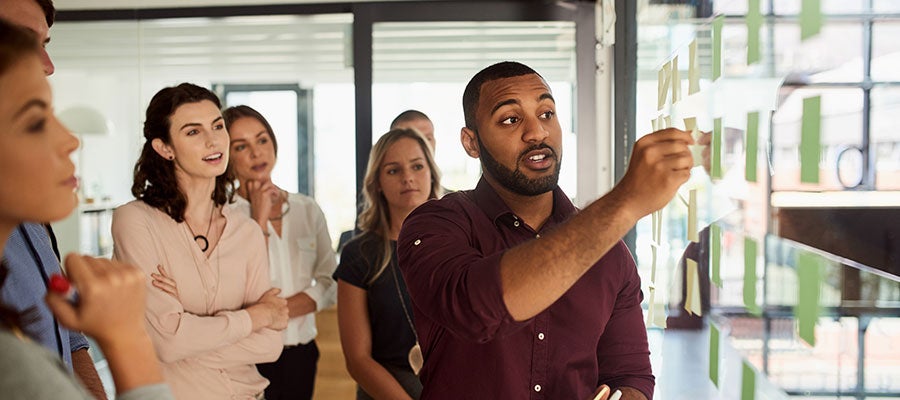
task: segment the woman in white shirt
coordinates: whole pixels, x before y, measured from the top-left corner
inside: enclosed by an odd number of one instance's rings
[[[336,288],[332,275],[337,265],[323,212],[313,199],[302,194],[290,193],[276,186],[271,180],[271,174],[277,159],[277,141],[270,125],[260,113],[248,106],[237,106],[226,109],[223,113],[231,141],[231,167],[240,183],[236,205],[258,223],[268,240],[271,284],[281,289],[288,302],[290,322],[283,334],[284,349],[279,359],[273,363],[257,364],[258,371],[272,382],[266,391],[266,400],[293,399],[312,399],[313,389],[319,352],[314,339],[317,333],[314,313],[334,304],[336,300]]]

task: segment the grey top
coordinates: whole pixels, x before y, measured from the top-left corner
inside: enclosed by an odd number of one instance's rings
[[[23,341],[5,329],[0,329],[0,391],[6,400],[67,399],[76,399],[93,400],[92,396],[85,391],[77,380],[60,360],[59,356],[32,342]],[[175,400],[166,384],[155,384],[140,387],[118,395],[117,400]]]

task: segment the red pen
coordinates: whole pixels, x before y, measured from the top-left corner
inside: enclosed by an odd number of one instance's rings
[[[49,277],[48,287],[50,291],[64,296],[71,304],[77,304],[78,300],[78,294],[76,290],[65,277],[59,274],[55,274]]]

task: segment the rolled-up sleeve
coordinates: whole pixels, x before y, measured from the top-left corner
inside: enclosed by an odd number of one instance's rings
[[[499,251],[493,254],[484,254],[473,245],[473,237],[469,234],[474,228],[458,210],[442,206],[439,202],[431,201],[415,210],[404,222],[398,242],[398,260],[414,306],[429,319],[463,339],[483,343],[523,326],[524,322],[516,322],[511,318],[503,300],[499,268],[503,252]]]

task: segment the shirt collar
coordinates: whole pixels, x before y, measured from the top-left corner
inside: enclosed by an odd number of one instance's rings
[[[491,220],[496,224],[498,219],[506,215],[514,216],[512,211],[482,175],[472,194],[473,199],[477,206],[484,211]],[[553,189],[553,209],[547,222],[544,227],[552,226],[564,221],[578,210],[558,185]]]

